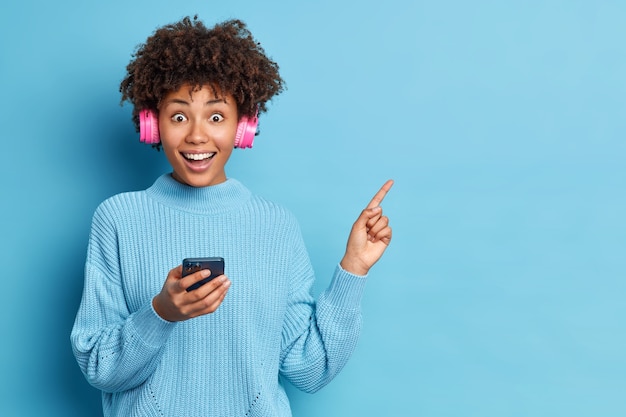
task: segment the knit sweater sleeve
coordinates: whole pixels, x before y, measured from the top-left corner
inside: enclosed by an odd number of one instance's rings
[[[314,278],[309,258],[303,241],[298,231],[291,267],[292,286],[283,327],[280,371],[292,384],[303,391],[311,393],[319,390],[332,380],[341,370],[347,362],[356,347],[361,327],[361,311],[360,304],[367,277],[354,275],[337,266],[330,284],[315,303],[312,297],[311,290]]]
[[[71,341],[74,354],[83,373],[90,384],[106,392],[117,392],[127,390],[139,385],[148,378],[157,366],[164,344],[175,325],[160,318],[153,309],[150,301],[136,311],[130,312],[125,299],[120,269],[117,237],[114,216],[101,205],[94,215],[89,242],[85,272],[85,280],[82,299],[71,334]]]

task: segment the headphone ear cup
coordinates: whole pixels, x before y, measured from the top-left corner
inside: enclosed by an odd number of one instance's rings
[[[258,112],[254,117],[250,118],[246,116],[242,116],[238,123],[238,125],[235,140],[235,148],[252,148],[258,124]]]
[[[155,112],[149,109],[145,109],[140,111],[139,115],[140,127],[140,141],[144,143],[151,144],[156,144],[160,143],[160,138],[158,126],[158,118]]]

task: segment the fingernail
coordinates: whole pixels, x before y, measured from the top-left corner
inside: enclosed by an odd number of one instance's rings
[[[231,284],[231,281],[227,280],[224,284],[223,283],[224,287],[228,288]]]
[[[211,273],[211,271],[207,269],[206,269],[199,271],[201,272],[201,276],[204,278],[209,277]]]

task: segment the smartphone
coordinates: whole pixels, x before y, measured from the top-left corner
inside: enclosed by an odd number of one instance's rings
[[[183,259],[182,266],[182,275],[183,277],[204,269],[209,269],[211,272],[210,276],[202,280],[195,283],[186,289],[187,292],[194,290],[205,284],[216,277],[224,274],[224,259],[221,257],[201,257],[197,258],[189,258]]]

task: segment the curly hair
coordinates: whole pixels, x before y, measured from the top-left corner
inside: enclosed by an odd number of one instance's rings
[[[284,82],[280,76],[278,65],[267,57],[260,43],[256,42],[245,23],[239,20],[229,20],[215,25],[212,29],[208,29],[195,15],[193,21],[188,17],[184,17],[181,21],[158,28],[146,42],[138,47],[126,69],[127,73],[120,85],[121,102],[128,101],[133,105],[133,118],[137,131],[139,131],[139,112],[144,109],[158,110],[159,102],[167,93],[178,90],[186,83],[199,88],[206,85],[211,87],[214,93],[231,94],[236,101],[239,117],[244,115],[250,117],[266,111],[266,102],[284,90]]]

